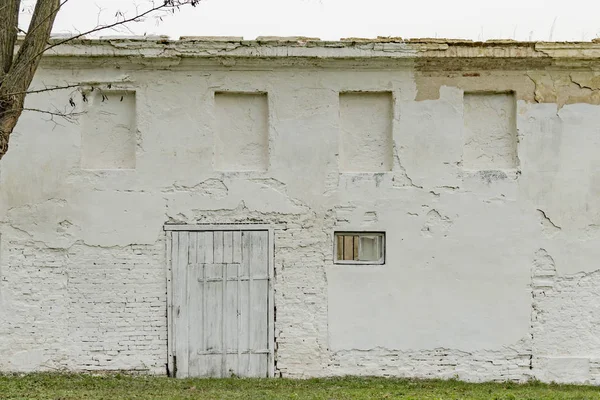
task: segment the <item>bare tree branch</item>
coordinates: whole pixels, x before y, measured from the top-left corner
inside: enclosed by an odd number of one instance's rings
[[[77,117],[85,113],[83,112],[62,112],[58,111],[54,112],[46,110],[39,109],[33,108],[24,108],[23,111],[28,112],[33,112],[38,113],[49,116],[47,121],[54,123],[53,131],[56,126],[65,126],[57,122],[55,118],[60,118],[70,123],[74,124],[78,124],[78,120]]]
[[[31,62],[40,57],[45,52],[55,47],[77,39],[100,31],[112,29],[119,26],[123,26],[132,22],[138,22],[148,15],[161,11],[167,11],[172,12],[184,5],[190,5],[195,7],[201,0],[162,0],[162,4],[156,6],[152,1],[152,7],[142,12],[137,12],[137,5],[135,15],[132,17],[126,18],[124,14],[120,12],[117,13],[117,18],[119,17],[123,18],[112,23],[104,25],[97,26],[89,30],[74,35],[62,40],[58,40],[49,45],[38,52],[33,54],[30,59],[22,63],[21,67],[25,67]],[[38,3],[51,1],[55,2],[58,0],[37,0]],[[19,74],[19,66],[15,66],[16,73]],[[69,0],[63,0],[63,4]]]
[[[47,86],[42,89],[29,90],[18,92],[13,92],[4,94],[10,96],[24,94],[26,95],[29,94],[33,94],[52,91],[69,89],[72,88],[79,88],[83,85],[79,83],[77,84],[69,84],[61,86]]]
[[[33,108],[24,108],[21,110],[25,111],[34,112],[56,116],[60,117],[68,121],[73,122],[77,116],[84,114],[84,112],[69,112],[51,111]]]
[[[187,5],[196,6],[201,0],[161,0],[157,6],[153,1],[146,11],[139,12],[137,5],[135,15],[127,18],[124,13],[118,12],[113,23],[100,25],[62,40],[49,41],[51,32],[57,13],[69,0],[36,0],[31,20],[28,29],[15,57],[14,54],[16,41],[19,30],[18,25],[19,10],[22,0],[0,0],[0,161],[8,149],[9,138],[22,112],[27,111],[39,112],[53,117],[61,117],[68,120],[78,113],[25,108],[24,101],[27,94],[82,87],[78,84],[58,85],[42,89],[28,90],[38,67],[43,53],[55,47],[90,34],[119,27],[125,27],[129,23],[141,21],[148,15],[159,12],[174,12],[182,6]],[[69,105],[75,109],[75,104],[72,94],[69,99]],[[83,101],[86,101],[85,93],[81,92]]]
[[[84,114],[84,112],[79,111],[75,111],[75,109],[69,110],[65,107],[64,111],[54,107],[54,111],[47,110],[35,108],[24,107],[17,110],[13,109],[0,113],[0,118],[2,118],[9,114],[19,112],[17,113],[26,112],[35,112],[60,117],[68,121],[72,122],[76,121],[76,117]]]
[[[32,29],[31,25],[29,29],[27,32],[24,31],[22,32],[26,34],[29,33],[33,34],[38,28],[38,27],[43,26],[38,24],[38,25],[33,27]],[[56,12],[57,12],[70,0],[63,0],[58,6]],[[45,22],[46,18],[39,22],[41,23]],[[48,14],[48,19],[51,15],[52,14]]]
[[[123,18],[122,19],[110,24],[98,26],[94,28],[63,40],[56,41],[42,51],[44,52],[67,42],[80,38],[80,37],[95,33],[100,31],[109,29],[132,22],[138,22],[148,15],[163,10],[171,10],[178,9],[180,6],[188,4],[194,6],[198,4],[200,0],[164,0],[163,4],[157,6],[153,6],[145,11],[136,14],[135,16],[127,18],[121,13],[117,15]]]

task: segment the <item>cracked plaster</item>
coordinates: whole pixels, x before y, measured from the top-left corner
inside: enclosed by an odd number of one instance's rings
[[[136,92],[137,134],[135,170],[81,170],[81,125],[45,122],[36,115],[24,114],[11,140],[11,148],[0,164],[0,353],[0,371],[125,369],[164,375],[166,347],[164,223],[267,223],[278,227],[275,233],[277,375],[299,377],[352,374],[459,378],[473,381],[537,379],[600,383],[600,331],[594,315],[598,315],[600,213],[599,136],[598,43],[538,43],[381,39],[322,42],[308,38],[244,40],[230,39],[130,40],[81,41],[56,48],[45,58],[33,86],[78,82],[123,82]],[[269,162],[267,171],[223,172],[214,168],[214,91],[262,92],[269,95]],[[381,91],[394,94],[391,172],[339,172],[339,97],[341,91]],[[470,170],[463,168],[464,92],[515,92],[518,166],[509,169]],[[386,231],[386,264],[379,266],[334,266],[332,240],[334,230]],[[28,107],[39,108],[64,102],[68,92],[56,91],[28,97]]]

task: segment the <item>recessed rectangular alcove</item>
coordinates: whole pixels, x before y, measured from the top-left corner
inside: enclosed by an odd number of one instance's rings
[[[391,171],[393,163],[393,141],[392,137],[393,99],[391,92],[346,92],[339,95],[341,133],[340,138],[340,171],[347,172],[380,172]]]
[[[134,169],[136,165],[136,97],[134,91],[104,91],[96,90],[86,94],[87,100],[85,113],[83,117],[81,145],[81,168],[86,169]]]
[[[266,93],[215,92],[216,124],[215,151],[215,166],[217,170],[242,171],[263,171],[268,169],[268,150],[269,146],[268,125],[268,99]]]
[[[516,168],[518,163],[517,150],[516,111],[516,103],[514,93],[464,93],[464,135],[463,166],[468,169],[509,169]]]

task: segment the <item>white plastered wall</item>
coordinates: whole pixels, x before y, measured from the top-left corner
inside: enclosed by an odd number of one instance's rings
[[[473,380],[542,378],[540,379],[595,382],[600,374],[597,313],[600,304],[597,275],[600,178],[598,124],[599,107],[587,104],[557,105],[514,102],[518,138],[515,168],[469,169],[462,164],[465,144],[464,92],[456,87],[441,87],[439,100],[414,101],[417,90],[412,66],[381,70],[355,69],[340,64],[336,69],[289,68],[257,70],[214,69],[134,70],[90,67],[76,72],[49,68],[38,71],[35,86],[64,81],[114,83],[114,89],[136,94],[124,109],[135,111],[135,162],[109,159],[115,170],[82,169],[82,131],[90,121],[74,124],[58,120],[59,125],[38,114],[24,114],[11,139],[11,149],[0,164],[0,303],[0,371],[25,371],[64,368],[75,370],[136,370],[159,374],[166,373],[166,301],[164,223],[193,223],[261,222],[286,227],[275,230],[276,373],[297,377],[352,374],[459,378]],[[340,172],[340,92],[389,92],[393,100],[391,162],[378,172]],[[220,169],[216,132],[215,92],[267,93],[267,107],[255,108],[268,113],[267,140],[268,149],[251,149],[253,167],[241,172]],[[333,265],[333,231],[338,230],[386,231],[386,263],[382,266]],[[31,108],[68,104],[71,91],[58,91],[27,98]],[[78,109],[88,107],[76,98]]]

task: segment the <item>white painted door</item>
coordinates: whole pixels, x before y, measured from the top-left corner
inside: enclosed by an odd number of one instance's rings
[[[271,337],[269,333],[270,300],[269,235],[267,230],[243,231],[171,231],[172,297],[170,319],[172,326],[170,330],[172,341],[170,347],[173,372],[176,377],[228,377],[232,375],[246,377],[268,377],[272,354]]]

